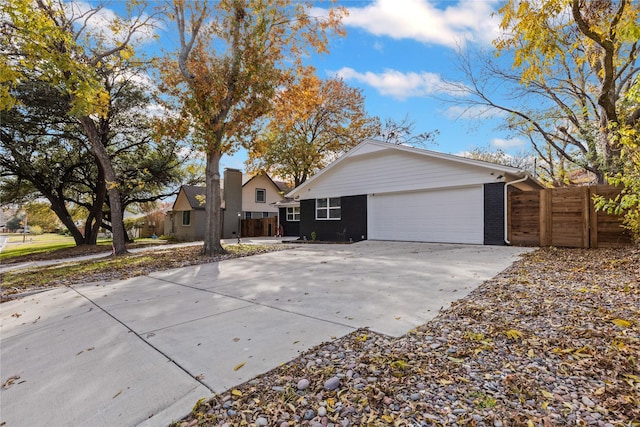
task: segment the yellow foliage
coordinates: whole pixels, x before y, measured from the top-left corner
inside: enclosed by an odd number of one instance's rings
[[[506,337],[512,340],[518,340],[523,338],[523,333],[517,330],[511,329],[505,332]]]
[[[617,318],[610,321],[613,323],[617,326],[623,328],[627,328],[631,326],[632,324],[631,322],[623,319],[619,319]]]

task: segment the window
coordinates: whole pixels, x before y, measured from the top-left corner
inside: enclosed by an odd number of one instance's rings
[[[297,207],[287,207],[286,214],[286,220],[291,222],[292,221],[300,221],[300,208],[299,206]]]
[[[262,212],[262,218],[267,218],[271,215],[270,214],[269,212]]]
[[[316,199],[316,219],[321,220],[337,220],[341,219],[341,209],[340,198],[324,198],[320,199]]]
[[[266,191],[267,190],[258,188],[259,189],[256,189],[255,197],[255,201],[258,203],[266,203]]]
[[[190,226],[190,211],[183,211],[182,214],[182,225],[185,226]]]
[[[245,212],[245,219],[252,219],[252,212]]]

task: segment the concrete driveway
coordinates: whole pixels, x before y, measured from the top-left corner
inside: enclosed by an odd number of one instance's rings
[[[0,305],[0,380],[4,386],[0,392],[0,424],[8,426],[41,425],[106,426],[165,425],[186,415],[198,400],[230,388],[296,357],[301,352],[362,327],[397,337],[433,318],[441,310],[511,264],[526,248],[387,242],[363,242],[350,245],[301,245],[292,250],[167,271],[118,282],[86,284],[49,291]]]

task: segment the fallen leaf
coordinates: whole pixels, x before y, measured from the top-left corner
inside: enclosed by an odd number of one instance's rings
[[[235,366],[234,366],[233,370],[236,371],[237,371],[243,367],[244,365],[245,367],[246,362],[243,362],[239,364]]]
[[[554,399],[554,395],[551,393],[545,390],[542,390],[542,394],[545,398],[550,399]]]
[[[522,338],[523,336],[522,332],[519,331],[514,329],[511,329],[507,331],[505,333],[506,337],[513,340],[518,340]]]
[[[616,318],[611,321],[613,323],[617,326],[623,328],[627,328],[631,326],[632,324],[631,322],[623,319]]]
[[[7,389],[12,385],[13,385],[16,380],[20,379],[20,376],[16,375],[14,375],[10,377],[3,383],[2,388],[6,390]]]
[[[232,395],[237,396],[241,396],[243,395],[241,391],[237,389],[233,389],[231,392]]]
[[[113,399],[114,399],[119,396],[122,392],[122,389],[118,391],[112,398]]]

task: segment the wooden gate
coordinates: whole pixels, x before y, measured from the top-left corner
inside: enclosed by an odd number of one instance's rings
[[[269,218],[251,219],[245,219],[241,221],[241,237],[254,237],[275,236],[277,229],[277,217],[267,217]]]
[[[620,216],[595,211],[593,197],[598,194],[608,198],[614,197],[621,191],[615,187],[604,185],[597,186],[556,188],[527,192],[510,192],[508,199],[508,233],[510,242],[515,245],[574,247],[589,248],[619,246],[632,244],[630,232],[622,227],[622,220]]]

